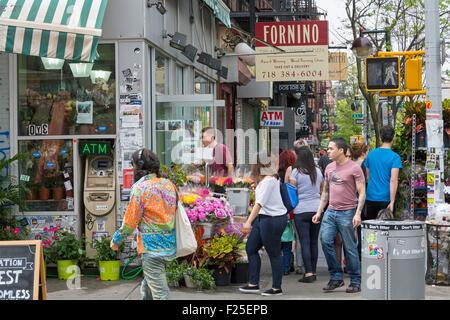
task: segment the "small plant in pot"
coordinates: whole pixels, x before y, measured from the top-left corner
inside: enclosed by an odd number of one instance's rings
[[[35,200],[39,199],[39,185],[35,183],[31,182],[27,182],[25,185],[25,199],[28,201]]]
[[[46,255],[49,262],[57,262],[58,278],[62,280],[66,280],[72,277],[74,272],[76,273],[79,269],[78,265],[84,261],[85,253],[83,240],[78,240],[75,235],[66,231],[56,233],[55,239],[52,245],[47,250]]]
[[[180,281],[184,278],[185,270],[187,269],[188,265],[185,263],[180,263],[175,259],[169,262],[166,267],[166,275],[169,286],[174,287],[179,287],[180,285]]]
[[[50,199],[50,187],[51,189],[53,185],[53,181],[51,178],[47,178],[40,184],[39,193],[39,200],[44,201],[46,201]]]
[[[51,191],[52,191],[52,195],[53,199],[59,201],[63,199],[64,197],[64,183],[62,180],[56,179],[53,183]]]
[[[121,248],[117,251],[115,251],[110,248],[110,244],[111,238],[107,237],[102,237],[98,240],[94,240],[94,248],[96,249],[96,253],[95,258],[99,267],[100,277],[101,281],[106,281],[110,280],[115,281],[120,279],[120,259],[118,258],[118,254]]]

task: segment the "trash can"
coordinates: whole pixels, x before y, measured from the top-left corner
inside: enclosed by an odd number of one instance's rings
[[[407,220],[403,221],[381,220],[367,220],[362,222],[362,250],[361,254],[362,260],[361,271],[362,281],[361,286],[363,298],[371,300],[399,300],[403,299],[416,300],[425,298],[425,281],[426,251],[425,224],[419,221]]]

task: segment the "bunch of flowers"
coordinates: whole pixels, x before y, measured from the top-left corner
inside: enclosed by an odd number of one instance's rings
[[[213,185],[216,185],[221,187],[232,186],[233,182],[233,178],[229,177],[217,177],[213,176],[212,178],[211,176],[209,183]]]
[[[42,245],[44,249],[44,250],[51,247],[56,239],[56,232],[58,232],[60,228],[57,226],[53,227],[49,227],[51,228],[45,227],[43,229],[43,233],[41,234],[42,240]]]
[[[23,235],[21,232],[20,228],[7,225],[8,226],[2,227],[0,227],[0,241],[15,240],[21,240],[23,239]]]
[[[192,204],[189,207],[186,211],[187,214],[191,223],[200,222],[211,222],[224,221],[228,219],[233,216],[232,210],[228,204],[225,199],[220,199],[212,197],[208,197],[206,198],[199,198]]]
[[[223,235],[232,236],[236,236],[239,238],[243,237],[243,234],[241,230],[243,225],[242,223],[237,223],[233,221],[231,221],[228,223],[217,224],[215,229],[214,230],[214,235],[223,236]]]
[[[247,188],[251,188],[254,183],[254,181],[252,178],[248,177],[216,177],[214,176],[210,178],[210,184],[216,185],[222,187]]]
[[[186,176],[187,180],[189,182],[190,182],[198,184],[204,184],[205,182],[205,176],[203,174],[199,173],[194,173]]]
[[[180,196],[180,198],[183,204],[188,206],[194,203],[198,199],[202,197],[194,193],[185,193]]]

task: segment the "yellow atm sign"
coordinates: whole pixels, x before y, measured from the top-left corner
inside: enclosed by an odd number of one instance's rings
[[[111,143],[108,141],[92,141],[86,140],[80,142],[80,154],[85,156],[94,155],[109,155],[111,150]]]

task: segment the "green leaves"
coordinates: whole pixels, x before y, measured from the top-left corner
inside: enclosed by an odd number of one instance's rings
[[[99,240],[95,240],[94,243],[94,247],[96,250],[96,254],[95,258],[97,262],[100,261],[109,261],[118,260],[118,251],[115,251],[111,249],[110,244],[111,238],[109,237],[101,237],[101,239]]]

